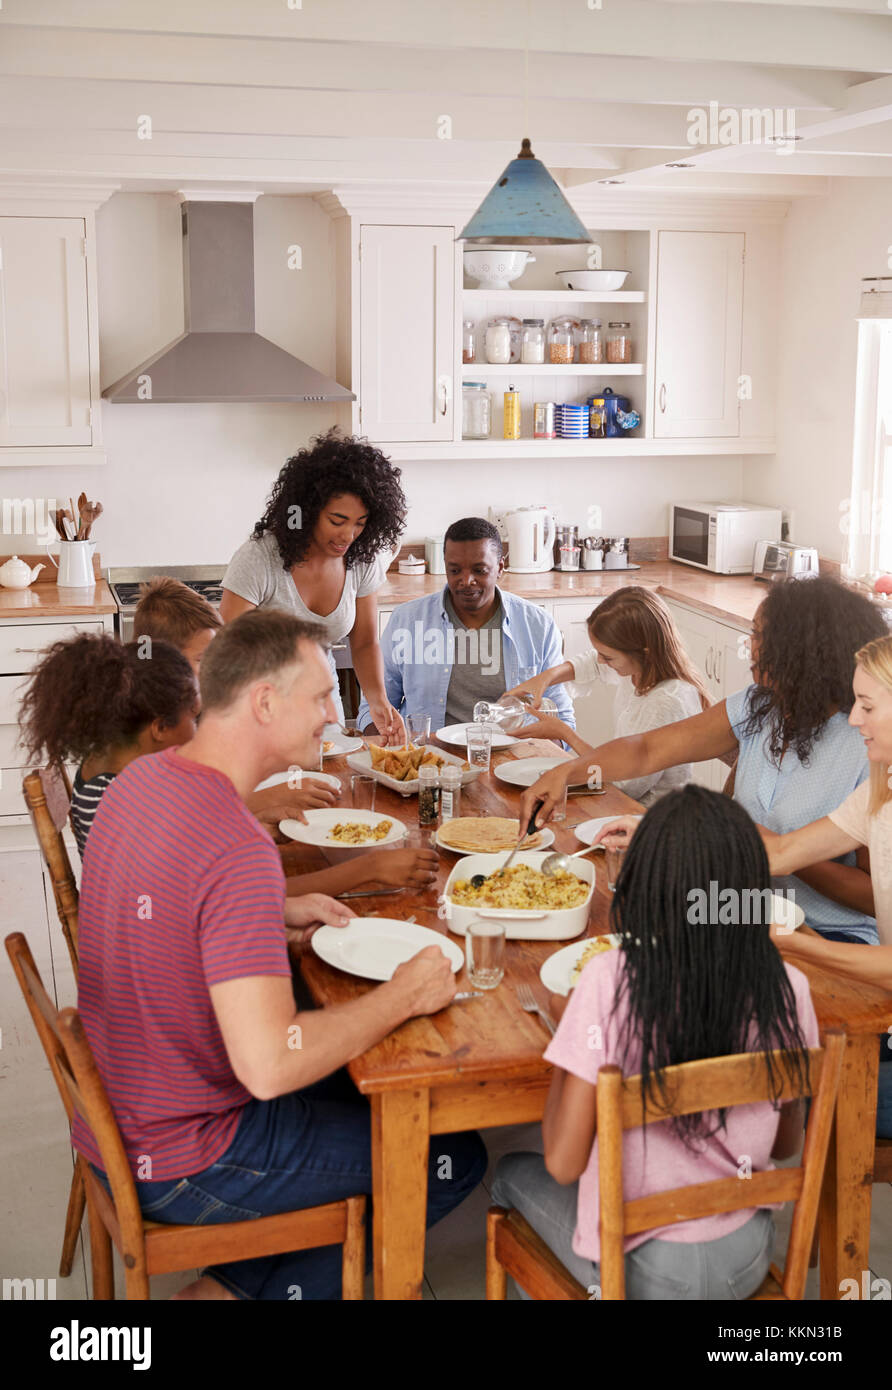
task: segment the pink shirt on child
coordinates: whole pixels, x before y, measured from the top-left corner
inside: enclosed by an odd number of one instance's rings
[[[770,1160],[780,1116],[769,1101],[733,1108],[726,1113],[727,1126],[707,1139],[693,1139],[696,1149],[689,1149],[666,1120],[648,1125],[645,1150],[642,1128],[626,1131],[623,1142],[623,1187],[626,1201],[656,1192],[737,1175],[742,1161],[748,1158],[751,1173],[774,1168]],[[633,1038],[624,1053],[618,1048],[627,1013],[626,994],[613,1012],[623,952],[614,950],[594,957],[585,967],[555,1034],[545,1053],[545,1059],[594,1086],[601,1065],[618,1064],[628,1076],[640,1070],[641,1042]],[[755,1207],[658,1228],[628,1237],[623,1244],[626,1252],[653,1238],[686,1243],[706,1242],[725,1236],[755,1215]],[[600,1260],[598,1146],[596,1137],[587,1167],[579,1181],[577,1222],[572,1246],[576,1254],[594,1261]],[[807,1048],[818,1047],[818,1027],[806,977],[799,969],[784,963],[794,993],[800,1026]]]

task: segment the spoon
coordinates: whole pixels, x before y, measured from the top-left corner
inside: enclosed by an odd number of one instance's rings
[[[536,831],[536,817],[543,804],[543,800],[538,800],[535,804],[527,826],[519,838],[517,843],[500,869],[490,876],[479,874],[473,875],[470,881],[472,887],[477,888],[482,887],[489,877],[496,878],[504,874],[523,842]]]
[[[604,847],[600,844],[595,846],[587,846],[582,849],[571,854],[556,852],[549,854],[540,866],[540,871],[547,876],[554,876],[557,872],[568,870],[572,860],[596,850],[600,850]]]

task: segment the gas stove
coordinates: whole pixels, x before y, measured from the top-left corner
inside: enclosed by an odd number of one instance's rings
[[[213,606],[218,607],[222,596],[222,579],[226,568],[225,564],[198,566],[158,566],[121,568],[109,567],[106,572],[107,581],[118,606],[117,628],[120,639],[126,642],[132,637],[133,616],[139,601],[140,587],[157,576],[170,577],[181,581],[188,587],[208,600]]]

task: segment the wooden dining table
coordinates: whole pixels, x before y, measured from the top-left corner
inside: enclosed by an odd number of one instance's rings
[[[525,984],[547,1011],[550,996],[538,977],[541,964],[567,941],[507,941],[504,980],[484,996],[455,1003],[435,1015],[411,1019],[348,1065],[349,1075],[371,1106],[373,1186],[373,1269],[376,1300],[420,1300],[423,1282],[429,1147],[437,1134],[541,1121],[552,1070],[542,1057],[550,1037],[538,1016],[521,1010],[515,990]],[[819,1220],[822,1299],[839,1299],[839,1282],[868,1268],[879,1035],[892,1025],[892,994],[807,968],[820,1028],[843,1027],[848,1035],[837,1113],[823,1188]],[[350,904],[359,915],[404,918],[414,916],[419,924],[447,934],[437,909],[444,884],[458,857],[441,849],[438,882],[425,891],[410,890],[353,899]],[[609,784],[601,795],[569,792],[566,822],[551,822],[557,851],[581,848],[572,827],[591,817],[642,812],[640,805]],[[495,777],[494,768],[515,758],[515,749],[493,753],[492,768],[463,789],[461,815],[518,816],[521,791]],[[355,1000],[375,984],[339,971],[308,951],[301,956],[301,973],[314,1003],[320,1007]],[[375,808],[406,823],[409,844],[429,843],[429,832],[419,829],[417,795],[402,797],[379,783]],[[596,882],[585,936],[607,933],[612,895],[607,887],[604,855],[594,853]],[[283,859],[287,874],[319,868],[320,860],[304,846],[284,846]],[[328,758],[324,767],[348,785],[352,769],[340,758]],[[464,966],[457,976],[458,991],[472,990]]]

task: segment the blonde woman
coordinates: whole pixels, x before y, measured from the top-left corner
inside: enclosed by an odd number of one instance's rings
[[[658,594],[639,586],[628,586],[615,591],[592,612],[587,621],[591,649],[516,686],[508,694],[530,693],[537,707],[548,686],[571,681],[570,694],[584,697],[599,681],[615,685],[614,738],[641,734],[703,712],[711,703],[702,678],[685,653],[669,610]],[[623,791],[647,806],[692,779],[692,763],[686,762],[663,770],[617,783]],[[583,756],[590,747],[555,716],[543,716],[537,723],[524,729],[524,736],[552,738],[565,741]]]
[[[842,974],[892,990],[892,635],[869,642],[857,652],[853,687],[855,699],[848,722],[862,734],[870,767],[869,777],[829,814],[797,830],[779,836],[760,827],[768,852],[772,874],[788,874],[820,861],[836,857],[863,846],[869,850],[879,947],[862,952],[860,943],[844,944],[801,932],[775,938],[782,954],[793,962],[812,961]],[[877,1134],[892,1139],[892,1037],[882,1036]]]

